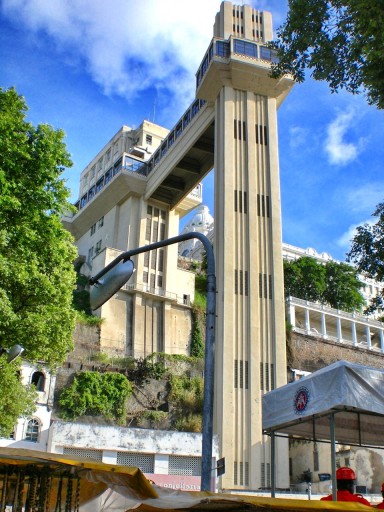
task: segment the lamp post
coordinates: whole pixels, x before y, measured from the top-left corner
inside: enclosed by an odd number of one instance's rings
[[[194,238],[199,239],[203,245],[207,256],[207,289],[205,354],[204,377],[203,428],[202,435],[202,464],[201,491],[210,491],[211,485],[213,430],[214,369],[215,349],[216,288],[215,263],[212,245],[206,236],[197,232],[191,232],[124,252],[117,257],[96,275],[90,278],[89,282],[93,287],[90,294],[90,303],[93,310],[98,308],[113,296],[130,278],[134,271],[134,266],[130,258],[135,255]]]

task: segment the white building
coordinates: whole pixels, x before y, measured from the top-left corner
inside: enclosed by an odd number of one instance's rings
[[[50,429],[49,436],[48,451],[63,454],[100,461],[105,463],[132,466],[140,468],[151,481],[160,486],[173,489],[196,491],[200,490],[201,476],[201,454],[202,434],[196,433],[154,430],[101,425],[54,421]],[[213,439],[213,466],[218,457],[217,438]],[[215,481],[212,487],[216,487]]]
[[[21,365],[21,375],[22,383],[26,386],[31,384],[35,386],[38,396],[36,404],[36,410],[32,417],[23,418],[19,418],[14,430],[11,434],[9,438],[0,438],[0,446],[3,447],[7,446],[15,448],[24,448],[42,451],[47,451],[48,437],[51,419],[51,412],[53,404],[55,382],[56,377],[49,372],[43,365],[35,366],[23,361]]]

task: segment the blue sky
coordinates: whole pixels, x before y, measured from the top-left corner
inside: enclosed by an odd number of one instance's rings
[[[219,0],[143,0],[139,2],[130,0],[0,0],[0,87],[7,88],[13,86],[25,97],[29,108],[28,119],[35,124],[48,123],[66,132],[66,143],[75,165],[64,173],[74,201],[78,198],[79,173],[123,124],[136,128],[145,118],[171,128],[193,100],[196,71],[212,36],[212,25],[220,4]],[[383,200],[384,180],[384,113],[367,105],[364,96],[353,96],[344,92],[331,94],[326,84],[313,81],[310,77],[305,83],[296,85],[278,112],[283,236],[284,242],[304,248],[311,247],[320,252],[326,252],[343,261],[355,226],[370,221],[376,205]],[[287,0],[254,0],[247,2],[255,8],[272,11],[275,29],[284,21],[287,10]],[[213,213],[213,175],[204,180],[203,199]]]

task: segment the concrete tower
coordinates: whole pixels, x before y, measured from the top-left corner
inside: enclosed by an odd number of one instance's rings
[[[216,432],[220,440],[221,454],[226,460],[226,472],[222,479],[222,488],[245,488],[254,489],[270,486],[270,456],[268,442],[262,435],[261,410],[261,397],[263,393],[286,383],[286,352],[284,308],[279,167],[278,160],[277,109],[294,83],[287,76],[280,80],[270,79],[269,72],[274,55],[264,44],[272,38],[272,14],[253,9],[249,6],[234,6],[229,2],[223,2],[214,24],[214,38],[197,74],[197,96],[213,103],[215,110],[215,249],[217,269],[217,321],[215,407]],[[280,470],[277,475],[277,487],[288,487],[288,448],[281,443],[278,452]]]
[[[277,109],[293,85],[291,78],[272,79],[269,75],[273,54],[264,43],[272,39],[272,22],[270,13],[258,11],[246,5],[234,6],[229,2],[223,2],[215,21],[213,38],[196,75],[196,98],[170,131],[146,121],[136,130],[124,126],[91,161],[81,175],[78,212],[63,221],[75,237],[81,259],[83,273],[94,275],[121,252],[177,235],[180,218],[202,202],[199,182],[215,167],[215,245],[217,284],[217,315],[215,389],[216,403],[215,428],[220,440],[221,455],[226,458],[226,471],[221,482],[223,489],[256,489],[270,485],[269,443],[262,436],[261,407],[262,394],[286,382],[286,364],[279,170],[278,166]],[[177,246],[139,255],[135,260],[137,270],[130,282],[97,311],[105,320],[101,326],[99,348],[107,353],[144,357],[152,352],[189,353],[191,327],[189,305],[193,298],[193,274],[177,267]],[[288,487],[288,463],[287,446],[277,448],[281,473],[277,475],[277,487]]]

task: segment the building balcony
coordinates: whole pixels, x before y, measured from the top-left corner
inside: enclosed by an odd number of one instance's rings
[[[317,337],[374,351],[384,353],[384,324],[379,321],[371,319],[359,313],[350,313],[334,309],[324,305],[307,301],[293,297],[288,297],[286,303],[286,312],[288,320],[292,327],[293,331],[303,334]]]
[[[167,291],[162,288],[157,288],[149,286],[151,285],[140,283],[135,283],[131,284],[127,283],[121,289],[128,292],[135,293],[139,292],[149,296],[154,296],[158,299],[163,299],[164,301],[168,301],[179,304],[179,305],[190,306],[190,295],[180,295],[176,293]]]

